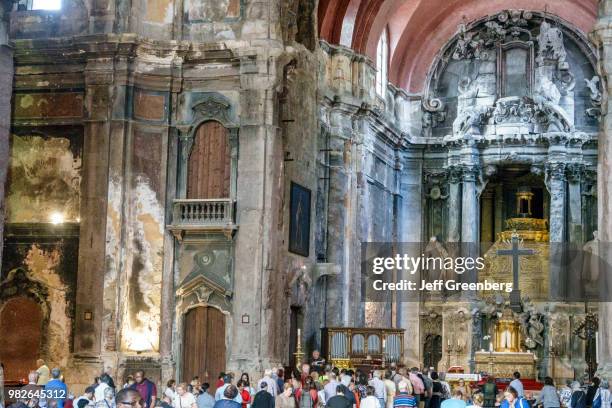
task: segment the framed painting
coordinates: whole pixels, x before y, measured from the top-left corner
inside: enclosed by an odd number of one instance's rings
[[[311,190],[304,187],[294,182],[291,182],[290,191],[290,208],[289,231],[289,251],[305,257],[309,257],[310,237],[311,203]]]

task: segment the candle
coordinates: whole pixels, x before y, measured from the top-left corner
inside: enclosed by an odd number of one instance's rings
[[[489,344],[489,351],[492,352],[493,350],[493,345],[491,341]]]

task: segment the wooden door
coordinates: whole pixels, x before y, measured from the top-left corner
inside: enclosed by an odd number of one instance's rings
[[[198,129],[196,133],[192,150],[189,159],[188,168],[187,199],[206,199],[229,198],[230,190],[230,148],[228,130],[216,121],[210,121],[202,124]]]
[[[202,382],[208,382],[214,393],[216,381],[220,372],[225,371],[225,356],[226,352],[225,337],[225,316],[218,309],[210,307],[197,307],[187,312],[184,318],[183,357],[182,381],[189,382],[195,376],[199,376]]]
[[[5,381],[27,380],[29,371],[37,369],[36,361],[39,356],[39,351],[42,332],[42,312],[38,303],[28,297],[17,297],[8,300],[2,308],[0,314],[0,360],[4,365],[4,377]]]

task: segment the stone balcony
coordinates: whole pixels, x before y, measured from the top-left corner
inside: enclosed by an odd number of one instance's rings
[[[178,240],[182,240],[185,233],[194,233],[223,232],[226,236],[230,237],[237,228],[235,221],[235,201],[229,199],[175,199],[173,204],[172,223],[168,228]]]

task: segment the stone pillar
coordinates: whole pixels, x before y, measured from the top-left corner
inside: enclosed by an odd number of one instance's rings
[[[547,186],[550,196],[550,243],[560,243],[565,242],[566,234],[566,187],[565,164],[558,162],[551,162],[547,167]]]
[[[3,243],[3,236],[5,213],[5,190],[6,180],[9,162],[9,156],[10,150],[9,141],[11,118],[11,104],[13,77],[13,51],[7,44],[5,25],[4,22],[0,24],[0,243]],[[0,266],[2,263],[2,244],[0,244]],[[0,11],[3,11],[1,5]]]
[[[461,194],[461,172],[459,168],[455,166],[449,168],[448,172],[449,186],[448,209],[448,223],[447,242],[459,242],[461,239]]]
[[[419,249],[416,244],[424,241],[422,234],[423,226],[422,188],[423,184],[422,173],[422,163],[420,151],[410,151],[403,157],[400,186],[400,192],[402,199],[399,233],[398,239],[402,243],[414,243],[404,249],[415,251]],[[422,362],[420,345],[420,303],[417,298],[408,300],[406,295],[399,306],[398,321],[398,327],[405,329],[407,334],[404,338],[404,363],[408,366],[418,366]],[[413,254],[414,257],[420,254]]]
[[[584,242],[583,230],[582,211],[581,176],[585,166],[578,164],[569,164],[566,172],[568,183],[568,209],[567,213],[568,219],[568,242],[580,245]]]
[[[352,128],[352,112],[342,109],[332,109],[330,116],[330,149],[328,223],[328,262],[335,264],[340,266],[341,275],[327,277],[327,303],[326,326],[350,326],[363,324],[363,314],[360,307],[361,296],[355,294],[360,294],[361,272],[359,261],[360,255],[358,228],[360,224],[358,198],[360,194],[357,179],[357,173],[360,157]]]
[[[598,230],[601,243],[600,254],[608,265],[612,263],[612,254],[609,247],[612,239],[612,188],[612,107],[607,98],[612,92],[612,0],[601,0],[599,4],[599,17],[593,33],[593,40],[597,43],[600,53],[599,75],[605,79],[601,82],[608,86],[604,93],[602,125],[598,143],[598,168],[597,172],[598,200]],[[600,302],[599,307],[598,356],[599,370],[603,378],[610,378],[612,374],[612,323],[609,318],[612,314],[612,302]],[[603,288],[605,293],[612,293],[612,280],[608,276],[605,282],[607,287]]]
[[[479,240],[479,204],[477,186],[476,184],[478,179],[479,167],[474,165],[464,167],[463,171],[461,221],[461,242],[466,243],[477,243]]]

